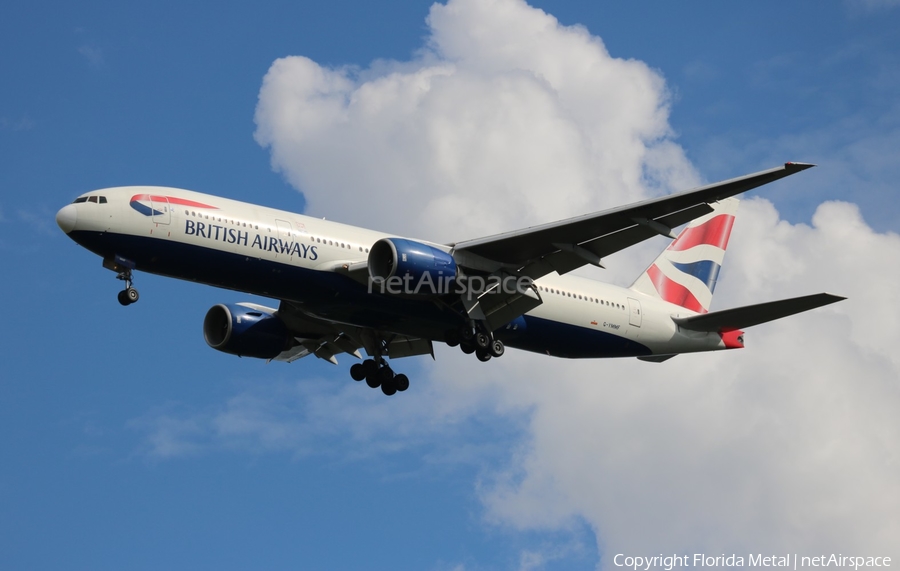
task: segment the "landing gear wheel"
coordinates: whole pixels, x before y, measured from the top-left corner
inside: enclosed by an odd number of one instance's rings
[[[459,345],[464,354],[471,354],[475,352],[476,348],[473,343],[466,342],[464,342]]]
[[[494,340],[490,348],[490,352],[491,356],[496,357],[501,357],[505,351],[505,347],[501,340]]]
[[[139,298],[139,294],[137,290],[133,287],[128,287],[124,290],[120,291],[117,297],[118,300],[121,305],[126,306],[136,302]]]
[[[350,367],[350,374],[354,381],[363,381],[366,377],[366,369],[364,365],[360,363],[356,363]]]
[[[491,342],[491,338],[487,334],[479,332],[475,336],[475,344],[477,348],[482,349],[489,349]]]
[[[380,371],[376,371],[376,372],[368,374],[365,379],[367,385],[371,388],[378,388],[381,384],[381,378]]]
[[[395,394],[398,389],[395,383],[395,379],[390,379],[392,380],[382,383],[381,388],[382,392],[387,396],[391,396]]]
[[[138,301],[139,295],[138,291],[133,287],[129,287],[124,290],[125,297],[130,305]]]
[[[460,336],[457,330],[452,329],[445,332],[445,343],[450,347],[455,347],[460,344]]]
[[[406,375],[401,373],[394,377],[394,383],[397,391],[402,392],[409,388],[409,380]]]
[[[461,325],[458,331],[461,342],[471,342],[473,339],[475,334],[474,330],[470,327],[465,325]]]
[[[485,350],[480,348],[476,350],[476,356],[479,361],[486,362],[491,359],[491,354]]]

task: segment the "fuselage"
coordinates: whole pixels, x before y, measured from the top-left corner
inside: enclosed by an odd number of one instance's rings
[[[461,321],[459,313],[431,298],[383,294],[337,270],[366,260],[374,242],[393,235],[182,189],[140,186],[103,189],[86,193],[58,212],[57,223],[73,240],[106,260],[122,260],[138,270],[300,304],[308,314],[332,322],[439,341]],[[681,330],[671,318],[693,315],[692,311],[639,292],[576,276],[551,274],[534,282],[542,304],[494,332],[509,346],[559,357],[586,358],[664,355],[729,348],[720,334]],[[449,252],[450,247],[433,244]]]

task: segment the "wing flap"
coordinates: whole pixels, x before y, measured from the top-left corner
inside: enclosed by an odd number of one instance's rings
[[[681,318],[673,318],[674,323],[683,328],[696,331],[711,332],[724,332],[738,330],[764,323],[841,301],[847,298],[826,293],[811,295],[752,305]]]

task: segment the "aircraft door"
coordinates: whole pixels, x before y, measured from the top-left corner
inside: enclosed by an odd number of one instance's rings
[[[169,225],[171,216],[170,208],[167,197],[161,196],[155,196],[151,195],[150,198],[151,214],[152,214],[151,218],[153,223]]]
[[[630,325],[640,328],[642,322],[641,307],[640,301],[632,298],[628,298],[629,312],[629,321]]]

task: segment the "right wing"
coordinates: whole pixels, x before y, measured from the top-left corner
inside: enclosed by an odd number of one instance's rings
[[[709,203],[739,194],[814,166],[810,164],[789,162],[779,167],[683,192],[560,221],[478,239],[464,241],[451,245],[454,257],[461,266],[489,272],[505,268],[535,279],[554,271],[563,274],[587,264],[600,265],[602,258],[657,235],[673,237],[672,229],[712,211]]]

